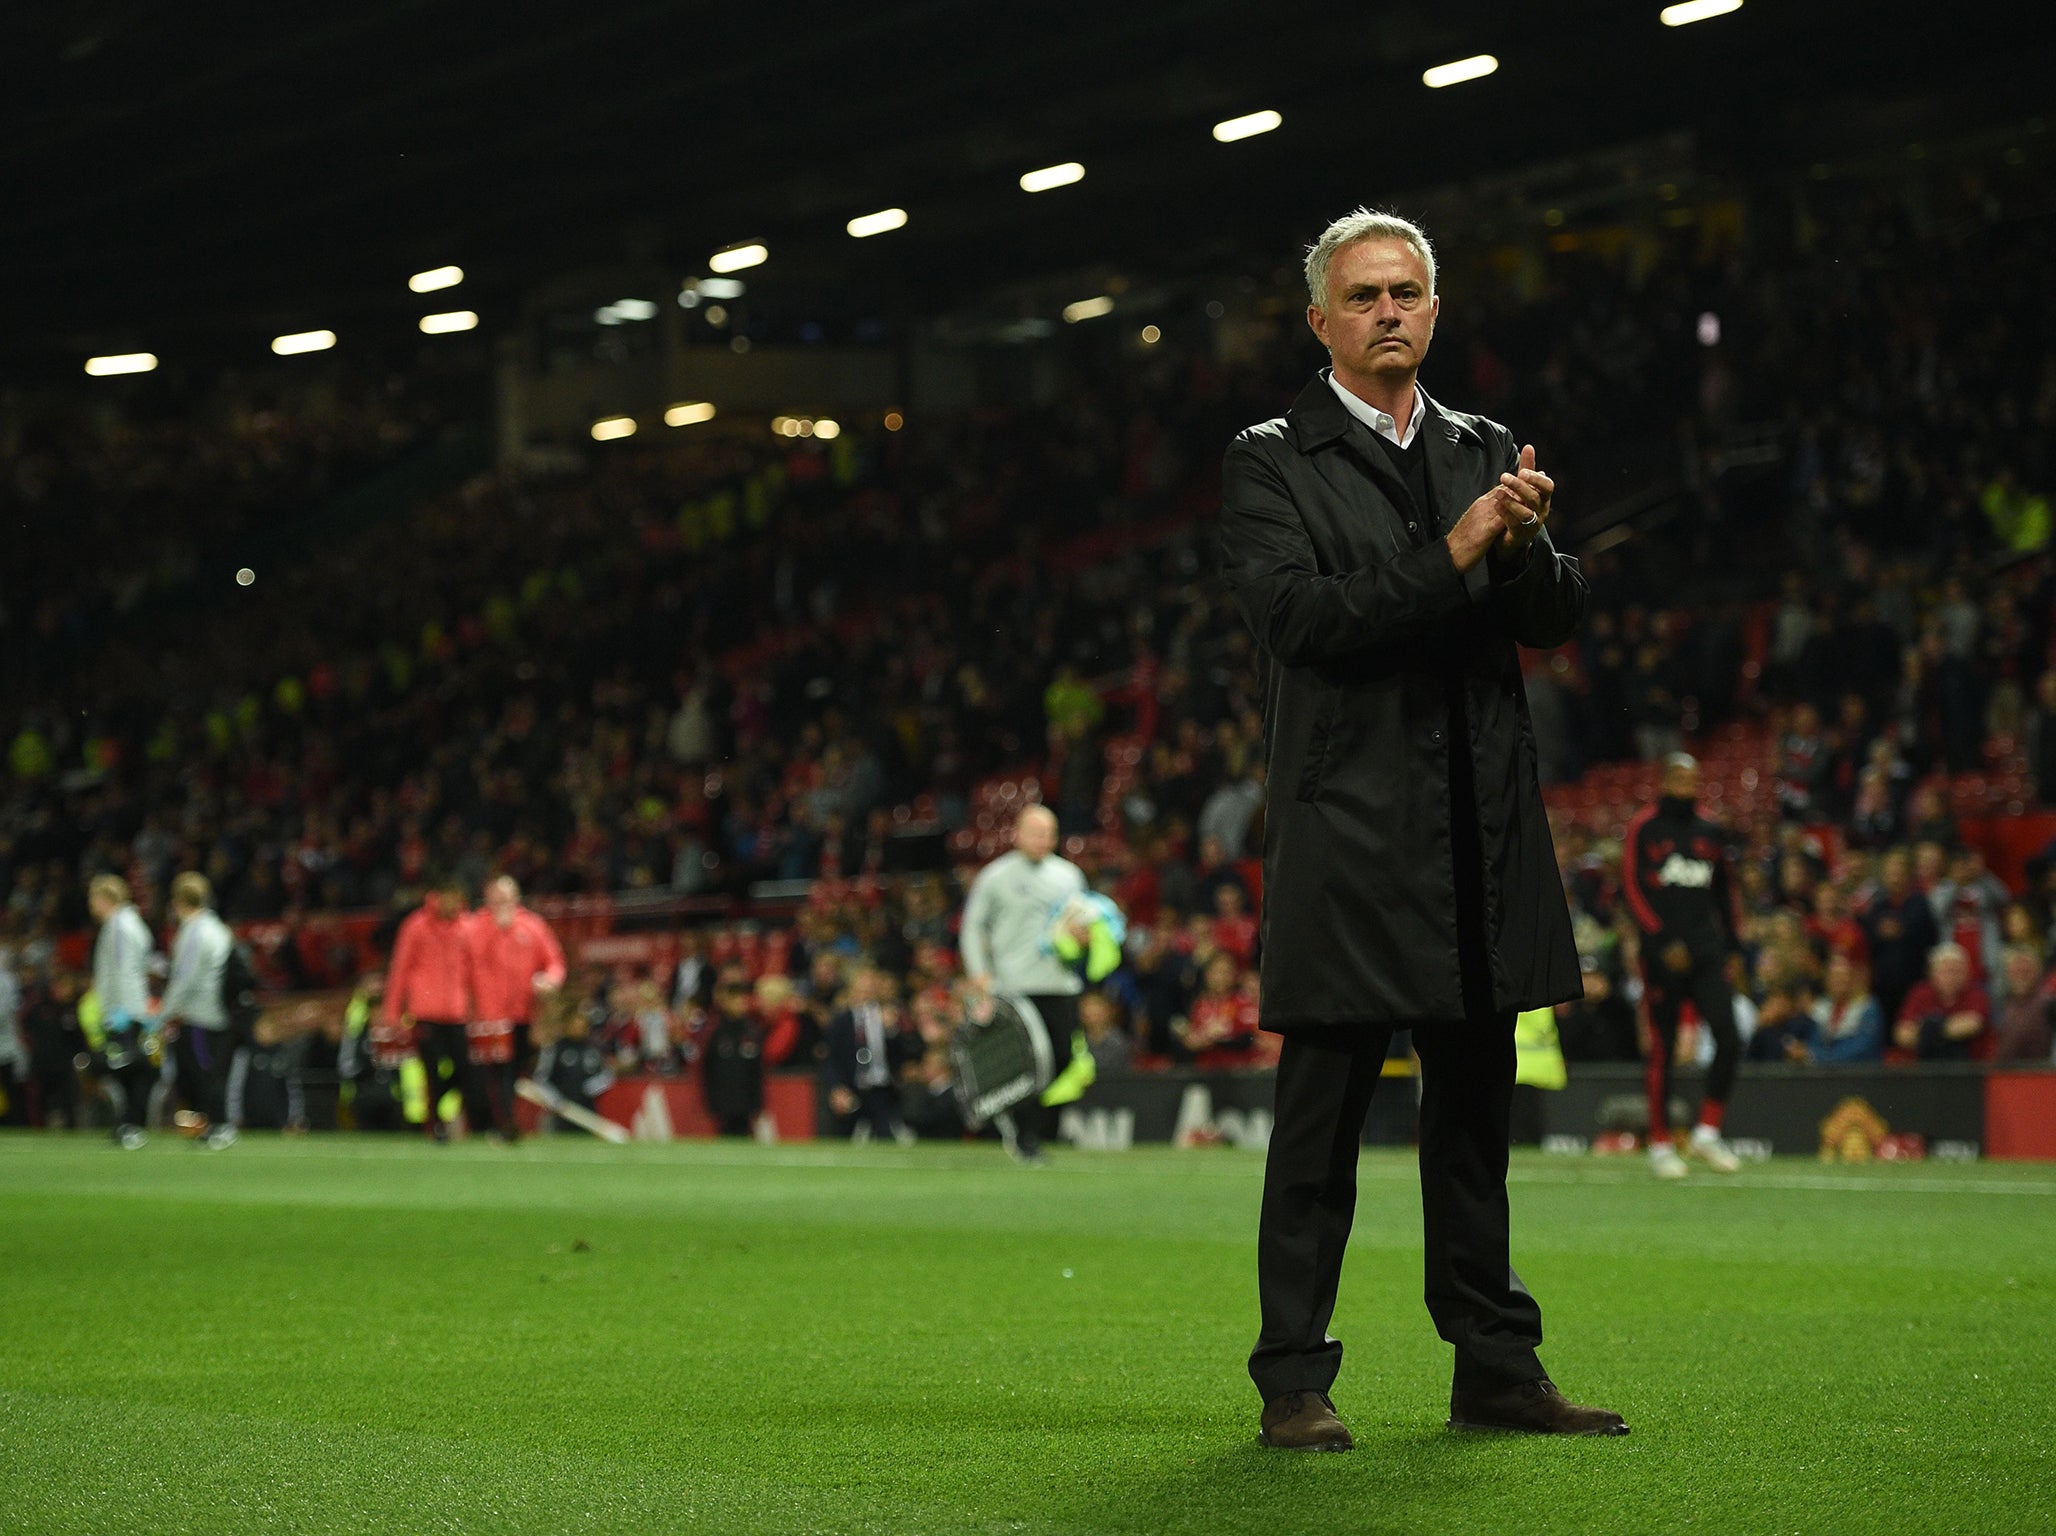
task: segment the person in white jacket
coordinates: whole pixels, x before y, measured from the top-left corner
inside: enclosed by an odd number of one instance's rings
[[[194,870],[178,875],[171,886],[171,906],[180,923],[171,950],[169,977],[158,1010],[174,1050],[176,1092],[184,1106],[178,1124],[193,1135],[204,1135],[210,1147],[218,1150],[234,1143],[238,1130],[226,1112],[225,1089],[236,1046],[223,996],[223,974],[235,943],[227,924],[211,909],[212,891],[208,878]]]
[[[155,952],[155,941],[145,920],[133,904],[126,880],[105,872],[94,877],[88,887],[88,906],[99,927],[93,954],[93,986],[103,1027],[103,1051],[120,1100],[114,1137],[120,1145],[131,1151],[144,1145],[150,1093],[158,1074],[154,1058],[158,1023],[151,1010],[149,971]]]
[[[1058,820],[1048,808],[1038,804],[1025,807],[1016,820],[1013,850],[984,867],[972,882],[962,920],[959,945],[967,981],[978,992],[1026,996],[1036,1007],[1045,1024],[1053,1059],[1052,1074],[1061,1074],[1069,1064],[1083,983],[1074,968],[1052,955],[1047,939],[1069,900],[1088,888],[1082,871],[1058,853]],[[1009,1150],[1023,1162],[1041,1163],[1043,1141],[1055,1133],[1055,1114],[1035,1098],[1018,1104],[1002,1124],[1003,1135],[1010,1127]]]

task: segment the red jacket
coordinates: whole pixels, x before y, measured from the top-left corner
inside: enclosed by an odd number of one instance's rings
[[[383,1013],[390,1023],[408,1014],[417,1020],[441,1023],[465,1023],[473,1019],[473,969],[463,915],[443,920],[425,905],[408,916],[399,927],[387,980]]]
[[[502,929],[487,909],[474,912],[465,921],[472,962],[478,1019],[525,1023],[533,1021],[536,977],[543,976],[559,987],[567,976],[564,953],[544,919],[528,908],[517,908],[510,924]]]

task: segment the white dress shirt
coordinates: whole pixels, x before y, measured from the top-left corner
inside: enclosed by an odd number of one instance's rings
[[[1327,381],[1350,413],[1380,436],[1403,449],[1410,447],[1420,427],[1424,412],[1424,402],[1418,384],[1414,385],[1412,408],[1404,436],[1398,432],[1395,418],[1358,397],[1337,380],[1331,370]]]

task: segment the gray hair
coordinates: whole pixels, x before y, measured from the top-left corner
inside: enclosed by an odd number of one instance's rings
[[[1368,239],[1396,240],[1408,245],[1421,260],[1426,270],[1429,296],[1433,297],[1436,287],[1436,261],[1430,241],[1421,227],[1401,217],[1360,207],[1332,222],[1306,254],[1304,268],[1312,305],[1323,308],[1328,303],[1327,282],[1331,260],[1341,248]]]

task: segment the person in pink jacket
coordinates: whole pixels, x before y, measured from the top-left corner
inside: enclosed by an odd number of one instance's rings
[[[481,1104],[469,1111],[475,1123],[483,1124],[485,1114],[501,1135],[510,1140],[516,1135],[512,1112],[512,1086],[517,1070],[526,1071],[532,1059],[531,1031],[538,997],[552,994],[562,986],[566,972],[563,950],[543,917],[522,905],[518,882],[503,874],[487,883],[484,907],[468,917],[466,930],[476,988],[476,1009],[470,1024],[469,1044],[473,1079]]]
[[[423,1126],[435,1141],[446,1141],[449,1134],[437,1107],[448,1086],[458,1086],[468,1104],[474,1096],[465,1027],[475,1016],[474,967],[466,930],[465,893],[460,882],[452,880],[441,883],[399,926],[387,979],[383,1014],[388,1023],[411,1029],[428,1079],[428,1104]],[[442,1073],[445,1063],[449,1068],[449,1082]]]

